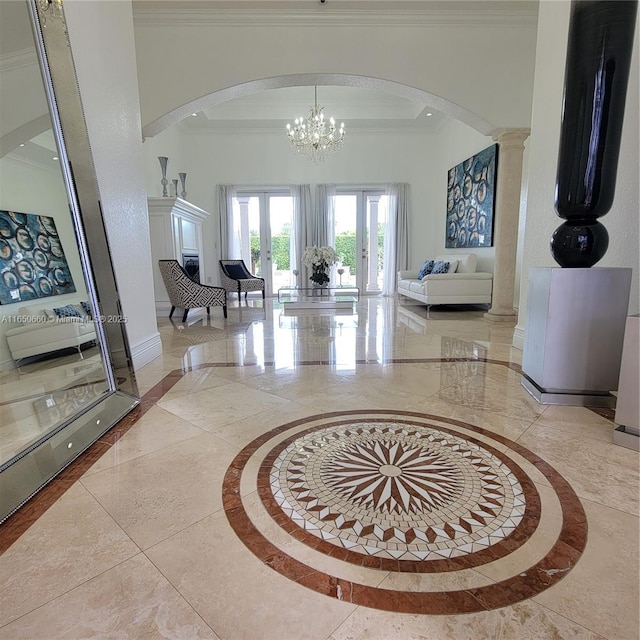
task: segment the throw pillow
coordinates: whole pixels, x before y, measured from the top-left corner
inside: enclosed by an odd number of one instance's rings
[[[80,313],[73,305],[70,304],[65,306],[53,309],[53,310],[58,318],[63,318],[76,317],[80,318],[82,317]]]
[[[434,260],[427,260],[422,266],[418,274],[418,278],[421,279],[432,272],[435,262]]]
[[[230,265],[226,265],[225,269],[230,278],[238,280],[241,279],[247,279],[245,271],[241,265],[235,264]]]
[[[448,273],[456,273],[459,264],[459,260],[448,260],[450,266],[449,267]]]
[[[82,308],[87,315],[91,317],[92,315],[91,307],[88,301],[81,301],[80,304]]]
[[[445,274],[449,272],[450,263],[443,261],[436,261],[431,272],[433,274]]]

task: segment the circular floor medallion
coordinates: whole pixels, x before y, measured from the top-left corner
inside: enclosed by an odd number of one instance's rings
[[[311,416],[273,429],[248,444],[228,467],[223,484],[223,505],[230,525],[248,549],[270,567],[299,584],[326,595],[360,605],[397,612],[439,614],[457,614],[501,608],[532,597],[561,580],[579,560],[586,544],[587,526],[585,513],[573,489],[550,465],[529,450],[493,432],[449,418],[412,412],[373,410],[356,410]],[[270,517],[299,544],[282,551],[283,533],[275,537],[254,505],[247,510],[239,491],[243,479],[254,484]],[[346,561],[340,578],[321,569],[320,556],[303,553],[304,544],[336,561]],[[538,521],[545,512],[553,515],[559,535],[551,543],[542,533],[536,538]],[[556,496],[546,493],[544,505],[559,505],[546,511],[530,476],[532,470],[542,475]],[[464,587],[452,591],[439,584],[437,574],[457,570]],[[493,582],[473,567],[491,563],[512,576]],[[379,577],[385,587],[361,583],[360,571],[387,571]],[[529,554],[507,557],[530,540],[539,555],[528,560]],[[397,572],[399,580],[387,580]]]
[[[270,491],[261,491],[261,496],[268,511],[275,516],[279,509],[299,530],[286,529],[295,537],[309,543],[309,533],[321,542],[311,541],[314,548],[331,554],[331,544],[346,550],[345,560],[361,565],[364,556],[379,558],[381,568],[423,572],[450,570],[478,565],[506,554],[504,542],[523,523],[527,502],[530,506],[528,517],[518,539],[520,544],[530,537],[538,521],[530,513],[538,510],[540,501],[533,484],[519,467],[494,448],[468,437],[464,438],[447,431],[415,422],[390,419],[317,426],[283,442],[265,457],[259,474],[260,486],[269,481]]]

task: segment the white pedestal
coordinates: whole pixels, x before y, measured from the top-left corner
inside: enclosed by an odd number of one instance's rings
[[[632,316],[627,318],[625,331],[615,417],[615,423],[620,426],[614,431],[613,440],[615,444],[640,451],[640,316]]]
[[[625,268],[600,268],[580,269],[558,268],[532,268],[529,274],[529,288],[523,357],[523,385],[540,403],[551,404],[610,407],[615,406],[615,398],[610,392],[618,388],[625,325],[627,313],[632,270]]]

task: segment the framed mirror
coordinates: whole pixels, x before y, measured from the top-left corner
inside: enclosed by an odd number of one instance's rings
[[[60,0],[3,0],[0,4],[0,281],[0,520],[2,522],[140,402],[126,335],[126,320],[120,304],[103,221],[95,173]]]

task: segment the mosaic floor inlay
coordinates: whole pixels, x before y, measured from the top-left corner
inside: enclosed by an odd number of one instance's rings
[[[525,510],[525,496],[520,482],[504,460],[477,443],[434,428],[395,421],[379,421],[318,428],[294,440],[280,452],[270,470],[272,494],[281,510],[303,529],[322,539],[355,553],[400,560],[418,561],[457,557],[470,554],[501,542],[516,529],[522,520]]]
[[[518,444],[492,432],[462,421],[412,412],[371,410],[339,412],[314,416],[278,427],[257,438],[240,452],[227,471],[223,488],[224,508],[231,526],[247,547],[266,564],[294,581],[330,596],[371,607],[401,612],[447,614],[493,609],[530,598],[563,578],[577,562],[586,544],[586,518],[580,502],[568,483],[542,459]],[[319,553],[345,563],[339,577],[326,572],[297,547],[288,545],[286,554],[258,512],[246,507],[240,494],[240,482],[254,484],[266,512],[285,534]],[[547,542],[537,543],[536,535],[545,507],[530,475],[543,476],[553,490],[563,516],[559,534],[549,550]],[[511,569],[511,577],[495,582],[473,570],[511,555],[526,544],[529,549],[544,549],[536,560]],[[389,572],[380,576],[432,574],[432,581],[402,589],[403,581],[396,581],[393,589],[361,583],[361,570]],[[457,571],[466,588],[452,591],[437,586],[437,574]],[[550,528],[547,520],[542,540]]]

